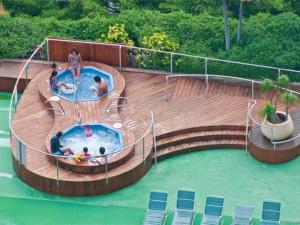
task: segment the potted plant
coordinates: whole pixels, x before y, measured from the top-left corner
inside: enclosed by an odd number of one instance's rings
[[[290,91],[285,90],[289,84],[289,78],[285,75],[280,75],[276,81],[273,81],[269,79],[264,80],[261,85],[261,92],[269,92],[270,101],[263,106],[260,111],[259,115],[264,118],[261,128],[263,135],[268,138],[272,140],[282,140],[290,136],[293,132],[293,124],[291,116],[289,114],[289,107],[297,103],[298,101],[298,97]],[[285,112],[277,110],[278,100],[280,100],[285,104],[286,108]],[[275,93],[275,98],[273,97],[273,93]]]

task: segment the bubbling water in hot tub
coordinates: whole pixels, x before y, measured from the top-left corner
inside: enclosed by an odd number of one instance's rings
[[[65,132],[61,140],[64,145],[69,147],[76,153],[82,153],[85,146],[89,149],[89,153],[93,156],[99,155],[99,148],[103,146],[106,150],[105,154],[110,154],[114,153],[118,151],[123,147],[122,136],[119,131],[107,127],[103,125],[93,124],[95,125],[90,125],[80,126],[78,125]]]

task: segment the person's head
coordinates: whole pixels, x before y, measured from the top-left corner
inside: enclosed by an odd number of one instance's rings
[[[99,150],[100,154],[103,155],[105,154],[105,148],[104,147],[100,147]]]
[[[86,147],[84,147],[83,150],[84,153],[87,153],[88,152],[88,148]]]
[[[57,74],[57,71],[53,71],[51,74],[51,78],[57,76],[58,72]]]
[[[57,132],[56,136],[59,138],[61,138],[63,134],[64,133],[60,131],[58,132]]]
[[[76,49],[74,47],[71,51],[71,54],[78,55],[79,53],[80,52]]]
[[[56,63],[52,63],[51,68],[54,70],[58,69],[57,68],[57,64]]]
[[[101,79],[100,76],[96,76],[95,75],[94,80],[96,83],[101,83]]]
[[[97,76],[96,77],[95,75],[94,80],[96,83],[101,83],[101,77]]]

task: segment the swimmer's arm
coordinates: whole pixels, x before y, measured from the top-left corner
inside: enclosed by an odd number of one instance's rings
[[[81,60],[82,62],[81,54],[79,52],[78,59],[78,63],[80,67],[81,65]]]

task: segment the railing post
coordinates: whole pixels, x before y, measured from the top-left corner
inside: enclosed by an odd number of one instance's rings
[[[281,73],[281,69],[279,67],[278,72],[278,77],[280,77]]]
[[[170,56],[170,74],[173,75],[173,54],[171,51]]]
[[[208,73],[207,75],[208,71],[208,58],[205,58],[205,78],[206,88],[206,92],[208,89]]]
[[[251,126],[250,133],[250,141],[254,140],[253,139],[253,128],[252,130],[253,127],[252,120],[250,117],[250,128]],[[249,116],[250,116],[250,115],[249,114]]]
[[[169,79],[166,75],[166,90],[167,102],[169,99],[169,90],[168,92],[169,86]]]
[[[107,185],[109,181],[108,174],[108,164],[107,155],[105,155],[105,182]]]
[[[47,37],[47,61],[48,65],[50,65],[49,60],[49,40]]]
[[[246,141],[245,145],[245,149],[248,156],[248,138],[249,124],[249,113],[250,105],[250,101],[248,101],[247,113],[246,118],[246,138],[245,142]]]
[[[15,105],[14,109],[16,113],[17,104],[18,100],[18,86],[16,86],[15,89],[14,101]]]
[[[153,138],[154,152],[154,156],[155,168],[157,164],[157,147],[156,138],[155,125],[153,111],[151,111],[152,117],[152,134]]]
[[[59,186],[59,164],[58,157],[56,157],[56,186]]]
[[[122,68],[122,47],[123,46],[119,45],[119,70],[123,69]]]
[[[25,86],[26,84],[25,88],[27,88],[28,84],[28,74],[29,68],[29,64],[26,64],[25,69]]]
[[[145,161],[145,136],[142,140],[142,150],[143,156],[143,160],[144,166],[146,164]]]
[[[253,100],[254,96],[254,82],[252,80],[251,85],[251,97]]]

